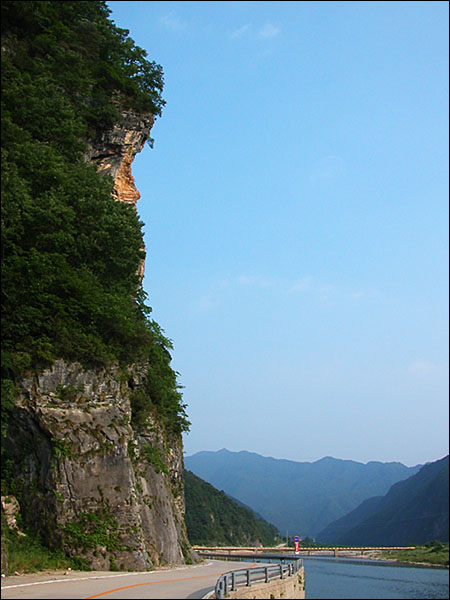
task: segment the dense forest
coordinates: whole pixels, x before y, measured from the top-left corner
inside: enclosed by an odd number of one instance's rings
[[[164,105],[162,68],[146,58],[146,51],[135,45],[127,30],[118,28],[109,18],[110,12],[104,1],[6,1],[1,3],[2,17],[2,323],[2,415],[5,423],[15,401],[17,385],[26,373],[39,371],[59,358],[80,362],[84,367],[97,368],[113,364],[126,365],[139,361],[148,364],[147,387],[133,398],[134,419],[138,422],[151,411],[156,412],[168,427],[179,433],[189,426],[175,374],[170,365],[171,343],[154,320],[138,275],[139,266],[143,259],[141,223],[134,208],[112,200],[112,178],[99,175],[84,159],[89,141],[121,120],[125,110],[160,115]]]
[[[282,541],[275,526],[268,523],[249,509],[239,504],[224,493],[198,477],[186,469],[184,478],[186,510],[185,519],[189,539],[192,544],[202,545],[237,546],[252,546],[256,545],[273,546]]]

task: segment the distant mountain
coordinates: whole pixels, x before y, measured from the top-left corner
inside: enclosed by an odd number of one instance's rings
[[[186,508],[185,521],[189,540],[191,544],[200,545],[235,545],[239,546],[256,545],[273,546],[281,542],[276,527],[268,523],[250,509],[233,500],[222,491],[218,490],[189,471],[185,471],[184,475]]]
[[[358,462],[327,457],[313,463],[274,459],[245,451],[233,452],[224,449],[217,452],[204,451],[185,458],[186,467],[214,486],[249,506],[278,528],[283,535],[288,531],[291,535],[308,536],[313,538],[330,523],[348,513],[369,497],[386,494],[392,485],[416,473],[421,466],[409,467],[397,462],[390,463],[372,462],[364,464]]]
[[[341,537],[348,531],[363,521],[367,517],[375,512],[384,497],[385,496],[375,496],[364,501],[355,509],[351,511],[339,519],[335,520],[320,532],[318,533],[316,537],[319,542],[327,544],[338,544],[337,540]]]
[[[251,507],[230,495],[226,494],[228,497],[239,505],[251,511],[255,516],[257,520],[267,521],[259,514],[259,513],[251,508]]]
[[[447,456],[441,460],[425,465],[414,475],[392,486],[385,496],[370,498],[348,514],[327,526],[317,537],[320,542],[350,545],[395,545],[422,544],[429,541],[438,540],[445,542],[449,540],[449,457]]]

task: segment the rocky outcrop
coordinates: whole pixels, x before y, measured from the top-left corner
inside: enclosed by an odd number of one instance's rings
[[[17,500],[14,496],[1,496],[1,509],[5,519],[6,525],[10,530],[15,530],[19,536],[26,536],[18,527],[17,522],[17,517],[20,511],[20,506]]]
[[[114,183],[113,193],[116,200],[133,205],[136,209],[136,204],[140,197],[140,193],[136,188],[131,166],[136,154],[140,152],[149,138],[151,129],[154,123],[154,118],[152,114],[142,114],[124,110],[121,114],[121,122],[115,125],[112,129],[101,132],[88,144],[88,151],[85,156],[85,161],[95,164],[100,174],[112,176]],[[142,260],[138,273],[142,282],[144,274],[145,264]],[[144,242],[141,246],[145,249]]]
[[[185,533],[183,487],[182,483],[183,461],[181,436],[168,434],[156,419],[150,417],[145,427],[135,430],[131,424],[130,394],[145,382],[145,370],[136,366],[121,370],[115,367],[98,371],[86,371],[80,365],[66,363],[60,360],[53,367],[23,380],[20,397],[9,425],[7,445],[9,455],[17,458],[22,513],[28,524],[39,532],[50,547],[61,548],[70,555],[79,557],[82,565],[99,570],[115,568],[141,570],[167,563],[180,564],[193,557]]]
[[[113,128],[103,132],[90,142],[88,151],[85,157],[86,161],[94,163],[97,167],[99,173],[109,175],[114,179],[114,193],[117,200],[135,205],[140,195],[135,185],[131,170],[131,165],[135,155],[141,151],[149,137],[154,121],[153,114],[143,114],[127,111],[122,113],[122,121]]]

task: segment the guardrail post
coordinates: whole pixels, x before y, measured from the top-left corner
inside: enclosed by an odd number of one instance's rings
[[[302,559],[289,560],[287,564],[283,562],[277,565],[272,565],[264,567],[260,567],[231,571],[222,575],[217,581],[215,588],[215,597],[219,600],[226,598],[230,591],[236,591],[239,585],[244,585],[251,587],[252,572],[255,576],[253,581],[259,581],[263,580],[266,584],[273,578],[278,575],[282,580],[287,576],[294,575],[299,569],[303,563]]]

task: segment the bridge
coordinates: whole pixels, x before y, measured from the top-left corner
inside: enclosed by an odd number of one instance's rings
[[[342,554],[347,553],[358,554],[363,555],[375,551],[393,551],[414,550],[416,546],[397,547],[399,546],[379,547],[357,547],[351,546],[345,547],[341,546],[337,547],[327,547],[299,547],[299,553],[308,555],[331,555],[338,556],[338,552]],[[194,550],[200,553],[209,554],[214,554],[218,557],[228,557],[240,553],[258,554],[275,553],[279,554],[286,553],[293,554],[295,549],[287,547],[236,547],[232,546],[220,547],[193,546]]]

